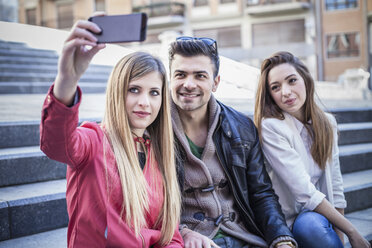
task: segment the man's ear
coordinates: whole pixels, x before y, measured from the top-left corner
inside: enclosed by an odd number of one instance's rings
[[[220,75],[217,75],[214,80],[212,90],[212,92],[216,92],[217,89],[220,82]]]

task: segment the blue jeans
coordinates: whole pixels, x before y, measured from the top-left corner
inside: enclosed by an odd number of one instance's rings
[[[337,248],[342,248],[344,247],[340,239],[336,233],[333,229],[331,223],[322,215],[312,211],[304,211],[298,215],[293,225],[292,230],[295,240],[297,241],[300,248],[314,248],[318,247]]]
[[[230,236],[226,236],[224,237],[213,239],[213,240],[219,247],[224,248],[249,248],[250,246],[245,242],[236,238]]]

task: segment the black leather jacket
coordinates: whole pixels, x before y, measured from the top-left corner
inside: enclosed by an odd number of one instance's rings
[[[260,145],[257,131],[252,121],[241,113],[219,102],[221,109],[218,125],[213,136],[217,154],[227,176],[229,184],[246,227],[251,232],[264,238],[268,244],[280,236],[289,236],[293,238],[292,234],[287,226],[279,204],[278,199],[272,188],[271,181],[265,169],[263,155]],[[180,184],[183,185],[183,168],[182,161],[178,160],[178,169],[180,177]],[[177,149],[182,153],[180,150],[180,144]]]

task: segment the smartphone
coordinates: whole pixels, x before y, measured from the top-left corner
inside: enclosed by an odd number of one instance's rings
[[[97,24],[101,28],[102,32],[98,34],[97,33],[93,33],[98,40],[97,43],[117,43],[139,41],[143,41],[146,39],[147,19],[147,15],[144,13],[133,13],[135,14],[122,15],[100,16],[90,17],[88,20]]]

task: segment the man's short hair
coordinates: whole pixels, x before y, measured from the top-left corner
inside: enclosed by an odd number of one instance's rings
[[[183,37],[179,37],[177,40],[171,43],[169,51],[169,64],[170,68],[176,54],[180,55],[184,57],[189,57],[203,55],[209,57],[214,65],[213,74],[214,72],[214,79],[218,75],[220,62],[218,53],[217,48],[217,43],[213,39],[207,38]]]

